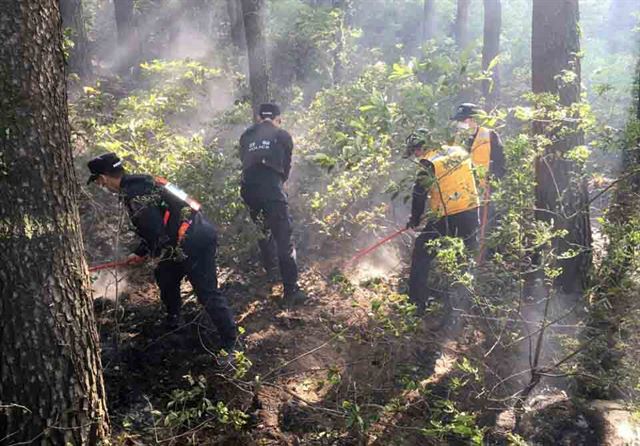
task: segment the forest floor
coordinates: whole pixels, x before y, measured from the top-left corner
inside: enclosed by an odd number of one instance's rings
[[[430,405],[429,399],[449,400],[452,392],[469,407],[483,404],[468,397],[474,390],[453,388],[446,382],[467,379],[469,372],[457,366],[462,355],[479,344],[481,337],[470,327],[451,326],[440,329],[433,321],[394,317],[384,310],[387,301],[372,309],[372,301],[398,287],[398,278],[368,280],[355,284],[328,268],[310,267],[301,272],[301,284],[309,295],[308,302],[293,308],[282,308],[280,286],[271,287],[260,275],[221,270],[221,287],[245,332],[242,337],[246,356],[253,364],[245,374],[218,366],[212,353],[216,349],[217,337],[187,284],[183,288],[185,324],[177,330],[169,331],[163,326],[165,314],[149,267],[139,267],[120,274],[120,296],[116,304],[112,286],[106,293],[112,297],[96,298],[96,310],[103,347],[103,362],[112,422],[120,444],[254,444],[259,445],[460,444],[440,431],[428,438],[421,434]],[[211,407],[223,401],[227,408],[241,410],[249,415],[245,425],[235,428],[228,413]],[[95,283],[103,287],[110,281],[100,280]],[[96,288],[96,295],[106,294]]]

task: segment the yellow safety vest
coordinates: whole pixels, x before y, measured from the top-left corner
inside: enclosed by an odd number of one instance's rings
[[[434,166],[435,180],[429,194],[431,210],[440,216],[453,215],[479,207],[479,198],[474,178],[471,160],[467,151],[458,146],[443,146],[442,148],[429,151],[421,158],[428,161]]]
[[[484,189],[486,182],[486,178],[489,172],[491,157],[491,131],[488,129],[483,127],[479,127],[471,147],[471,156],[473,164],[478,174],[480,187]]]

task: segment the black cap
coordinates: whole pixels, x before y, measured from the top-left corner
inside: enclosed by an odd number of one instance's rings
[[[279,106],[274,103],[264,103],[259,106],[258,115],[263,119],[273,119],[280,115],[280,110]]]
[[[478,105],[471,103],[463,103],[458,106],[454,115],[451,119],[457,121],[462,121],[466,119],[475,117],[481,113],[481,109]]]
[[[122,171],[122,160],[113,152],[103,154],[89,161],[87,165],[91,173],[87,183],[88,184],[94,181],[102,174],[107,174],[115,172]]]

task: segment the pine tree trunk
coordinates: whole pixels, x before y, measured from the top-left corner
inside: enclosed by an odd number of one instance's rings
[[[262,103],[269,102],[270,98],[269,75],[269,69],[266,51],[266,45],[263,21],[264,0],[241,0],[249,63],[249,78],[254,116],[257,114],[258,107]]]
[[[108,434],[108,421],[97,334],[89,289],[89,279],[84,259],[77,202],[77,184],[72,161],[62,43],[62,24],[57,0],[0,1],[2,16],[0,23],[0,131],[0,182],[3,198],[0,202],[0,265],[0,406],[0,442],[49,445],[95,445],[105,440]]]
[[[89,44],[86,32],[83,8],[81,0],[60,0],[60,9],[62,17],[63,27],[71,29],[71,39],[75,46],[71,49],[68,63],[71,71],[77,73],[81,78],[91,74],[91,63],[89,53]]]
[[[500,49],[501,17],[501,5],[500,0],[484,0],[484,28],[483,41],[482,62],[483,70],[487,70],[492,61],[498,56]],[[492,109],[497,105],[499,98],[499,65],[493,67],[491,74],[491,79],[483,81],[483,93],[486,100],[487,108]]]
[[[127,72],[139,62],[141,50],[139,35],[135,25],[134,12],[134,0],[114,0],[114,6],[119,54],[119,58],[116,69],[122,72]]]
[[[564,252],[572,248],[581,250],[578,256],[560,262],[564,272],[558,282],[566,292],[581,292],[586,284],[591,265],[591,231],[589,219],[587,179],[577,177],[579,173],[577,164],[566,157],[568,151],[584,143],[583,135],[575,122],[564,123],[565,131],[561,134],[558,128],[550,128],[549,123],[537,121],[533,127],[534,133],[547,136],[552,141],[536,164],[536,197],[539,220],[554,221],[555,229],[565,229],[569,232],[559,243],[559,251]],[[534,93],[550,93],[558,96],[561,106],[568,106],[580,100],[580,61],[577,56],[580,51],[578,23],[579,17],[578,0],[533,0],[532,59],[532,88]],[[576,76],[568,81],[558,76],[572,72]]]
[[[469,43],[469,27],[468,23],[470,4],[470,0],[457,0],[456,16],[454,26],[454,34],[456,45],[463,50]]]
[[[435,0],[424,0],[423,10],[422,25],[422,37],[421,44],[435,37]]]
[[[243,17],[241,4],[236,0],[226,0],[230,24],[230,29],[231,41],[239,52],[246,52],[246,42]]]

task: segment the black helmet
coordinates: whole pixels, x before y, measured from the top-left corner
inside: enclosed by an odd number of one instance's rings
[[[419,148],[427,144],[430,138],[430,135],[428,130],[424,128],[419,128],[407,136],[405,141],[407,149],[412,149]]]
[[[89,168],[91,174],[86,184],[88,184],[94,181],[102,174],[106,174],[118,172],[122,172],[123,170],[122,161],[115,153],[111,152],[110,153],[106,153],[94,158],[87,163],[87,167]]]
[[[406,146],[406,150],[403,156],[406,158],[410,157],[413,153],[414,150],[421,148],[428,144],[430,138],[430,134],[428,130],[424,128],[419,128],[407,136],[405,142]]]
[[[482,113],[482,109],[478,105],[471,103],[462,103],[457,107],[456,112],[452,117],[451,120],[458,121],[462,121],[468,118],[472,118],[477,116]]]

